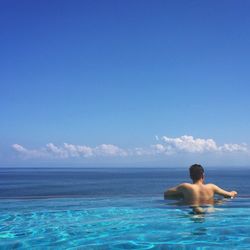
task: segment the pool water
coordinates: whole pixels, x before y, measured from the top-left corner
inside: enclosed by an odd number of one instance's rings
[[[173,201],[163,199],[163,191],[167,188],[189,180],[187,169],[152,169],[117,169],[113,168],[101,169],[56,169],[52,168],[18,169],[0,168],[0,249],[156,249],[250,249],[250,198],[249,194],[250,186],[250,169],[206,169],[206,181],[215,183],[225,189],[238,191],[239,195],[235,200],[228,199],[215,206],[215,212],[198,215],[192,214],[190,207],[178,205]]]
[[[113,199],[109,198],[66,198],[11,200],[5,199],[1,201],[0,230],[0,249],[32,249],[44,249],[48,248],[59,249],[65,248],[102,249],[192,249],[196,248],[215,249],[250,249],[250,198],[239,198],[232,200],[227,200],[221,205],[217,205],[214,212],[198,215],[192,214],[190,208],[176,205],[171,201],[165,201],[160,197],[147,197],[141,198],[127,197]]]

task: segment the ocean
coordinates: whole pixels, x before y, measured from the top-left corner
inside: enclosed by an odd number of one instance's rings
[[[193,215],[189,207],[177,205],[174,201],[164,200],[163,193],[165,189],[176,185],[182,182],[189,182],[188,169],[178,168],[43,168],[0,168],[0,249],[124,249],[246,249],[250,248],[250,168],[208,168],[205,173],[206,183],[212,182],[229,191],[235,190],[239,193],[236,199],[223,199],[222,204],[216,206],[214,212],[201,215]]]

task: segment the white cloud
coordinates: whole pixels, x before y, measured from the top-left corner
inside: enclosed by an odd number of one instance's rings
[[[152,150],[149,148],[136,147],[136,148],[130,150],[130,155],[140,156],[151,155],[153,154]]]
[[[39,151],[44,151],[48,153],[48,155],[52,155],[56,157],[57,158],[68,158],[68,154],[69,156],[68,150],[65,149],[65,147],[61,147],[57,146],[52,143],[48,143],[45,148],[44,148]]]
[[[42,158],[47,157],[47,155],[45,151],[43,150],[31,150],[27,149],[21,145],[17,144],[13,144],[12,147],[13,149],[25,158]]]
[[[98,146],[94,149],[94,153],[97,155],[104,156],[127,156],[128,153],[124,150],[120,148],[117,146],[110,144],[103,144]]]
[[[219,151],[220,150],[224,152],[247,152],[248,150],[247,146],[244,142],[243,144],[224,144],[223,146],[219,147]]]
[[[22,146],[18,144],[14,144],[12,145],[13,149],[14,149],[18,152],[22,153],[26,153],[27,151],[27,149],[26,149]]]
[[[165,148],[167,146],[169,151],[170,150],[179,151],[183,151],[193,153],[197,153],[195,152],[201,153],[207,151],[215,151],[217,148],[217,146],[214,140],[212,139],[202,139],[198,138],[196,139],[191,136],[189,136],[185,135],[178,138],[171,138],[164,136],[163,135],[162,140],[165,144]]]
[[[155,138],[158,143],[147,147],[138,147],[130,149],[124,149],[112,144],[102,144],[95,147],[65,143],[59,146],[52,143],[48,143],[43,147],[39,149],[28,149],[21,145],[17,144],[12,145],[12,149],[25,159],[37,158],[56,159],[81,158],[100,157],[121,157],[132,156],[141,157],[145,156],[168,155],[178,154],[179,153],[200,154],[208,152],[217,153],[225,153],[242,152],[249,153],[249,147],[245,144],[227,144],[219,145],[212,139],[207,139],[195,138],[192,136],[184,135],[184,136],[173,138],[165,136]]]
[[[192,136],[185,135],[180,137],[175,138],[171,138],[166,136],[164,136],[159,140],[163,142],[160,144],[152,145],[152,146],[155,150],[156,153],[160,153],[171,154],[179,152],[195,153],[212,152],[247,152],[248,148],[246,144],[224,144],[220,146],[219,147],[213,139],[207,139],[195,138]]]
[[[45,147],[38,149],[28,149],[22,146],[23,145],[16,144],[12,145],[12,148],[24,158],[58,158],[62,159],[82,157],[85,158],[89,157],[102,156],[126,156],[127,152],[117,146],[110,144],[102,144],[96,147],[91,148],[91,147],[83,145],[77,145],[65,143],[61,146],[58,146],[52,143],[48,143]]]

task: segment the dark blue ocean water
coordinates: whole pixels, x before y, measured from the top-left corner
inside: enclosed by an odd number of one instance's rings
[[[180,206],[173,201],[163,200],[163,191],[167,188],[189,180],[187,169],[162,169],[158,168],[146,169],[126,168],[86,169],[54,169],[50,168],[24,169],[13,169],[1,168],[0,176],[0,249],[156,249],[250,249],[250,195],[249,169],[206,169],[207,182],[213,182],[225,189],[238,191],[239,195],[236,199],[224,199],[213,208],[209,208],[205,214],[195,215],[188,206]]]
[[[156,196],[161,195],[166,188],[184,182],[190,182],[188,174],[188,169],[146,168],[82,168],[84,169],[76,168],[33,168],[35,169],[27,168],[20,169],[8,168],[0,168],[0,198],[37,197],[37,198],[51,196],[58,197],[67,196],[100,197],[135,196],[139,197],[146,196]],[[222,168],[224,169],[208,169],[206,172],[206,182],[212,182],[228,190],[237,190],[240,196],[245,196],[250,194],[250,170],[238,168],[230,169]]]

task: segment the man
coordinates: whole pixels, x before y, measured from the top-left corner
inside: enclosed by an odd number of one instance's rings
[[[189,168],[190,176],[194,184],[187,183],[183,183],[175,187],[171,188],[164,192],[164,198],[183,198],[184,203],[190,205],[194,208],[194,212],[201,213],[205,210],[198,206],[205,205],[209,205],[207,204],[214,205],[214,195],[217,194],[225,197],[226,198],[234,198],[238,193],[235,191],[228,192],[213,184],[204,184],[204,170],[202,166],[198,164],[194,164]]]

